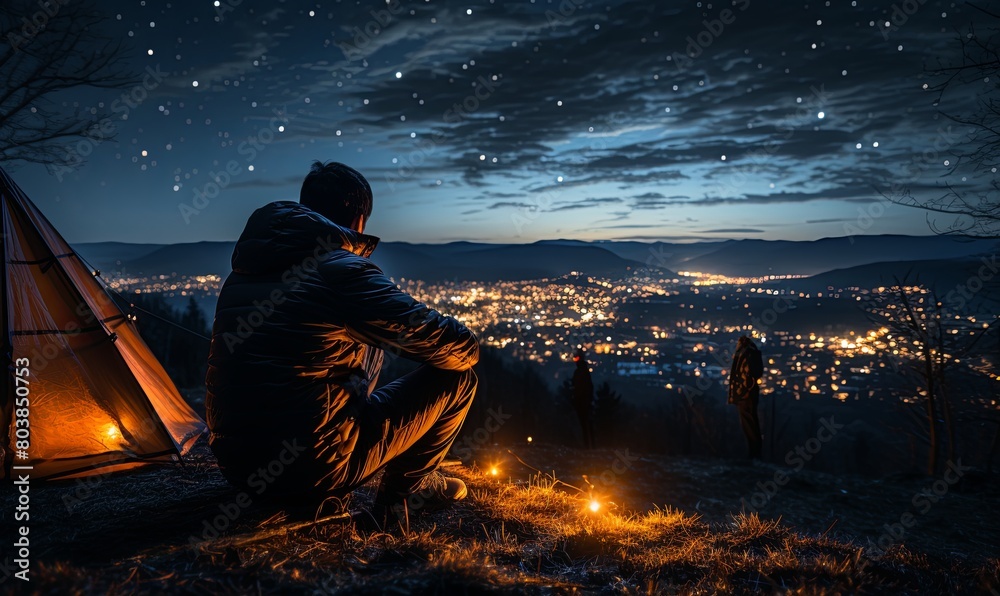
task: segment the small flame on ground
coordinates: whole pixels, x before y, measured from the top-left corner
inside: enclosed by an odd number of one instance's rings
[[[595,499],[591,499],[591,500],[589,504],[589,509],[593,512],[597,512],[600,508],[600,503]]]

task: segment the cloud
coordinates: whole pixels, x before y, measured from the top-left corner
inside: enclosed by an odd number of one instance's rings
[[[586,198],[578,200],[563,202],[557,204],[547,211],[554,212],[582,209],[600,206],[604,205],[622,203],[624,199],[612,197],[604,198]]]
[[[851,221],[856,221],[858,218],[827,218],[825,219],[819,219],[807,220],[803,223],[808,224],[818,224],[835,223],[839,223]]]
[[[753,228],[726,228],[722,229],[699,230],[699,233],[726,234],[751,234],[764,233],[764,230]]]
[[[538,206],[523,202],[503,201],[505,202],[496,202],[485,208],[488,209],[495,209],[512,208],[528,210],[535,210]]]

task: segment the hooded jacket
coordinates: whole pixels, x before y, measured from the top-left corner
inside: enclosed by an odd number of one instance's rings
[[[339,486],[346,473],[346,462],[359,435],[356,420],[375,386],[385,350],[436,368],[459,371],[471,368],[480,358],[476,337],[458,321],[432,310],[397,288],[369,258],[379,239],[343,227],[296,202],[274,202],[253,212],[231,258],[233,271],[221,288],[214,321],[208,370],[206,407],[211,446],[225,475],[234,484],[262,493],[266,489],[279,493]]]

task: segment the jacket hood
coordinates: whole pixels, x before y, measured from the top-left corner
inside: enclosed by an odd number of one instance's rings
[[[375,248],[380,239],[339,225],[307,207],[292,201],[278,201],[257,209],[250,217],[233,253],[232,262],[233,271],[242,274],[262,274],[286,269],[310,257],[316,257],[336,249],[342,249],[367,258]]]

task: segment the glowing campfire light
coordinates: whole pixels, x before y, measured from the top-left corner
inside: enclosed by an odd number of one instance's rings
[[[103,430],[104,436],[110,441],[118,441],[123,438],[120,431],[118,427],[115,423],[111,422],[106,425]]]
[[[600,505],[599,501],[595,499],[591,499],[589,504],[589,508],[591,512],[596,512],[600,509]]]
[[[498,476],[499,472],[498,468],[495,466],[493,466],[490,471],[491,475],[494,476]]]

